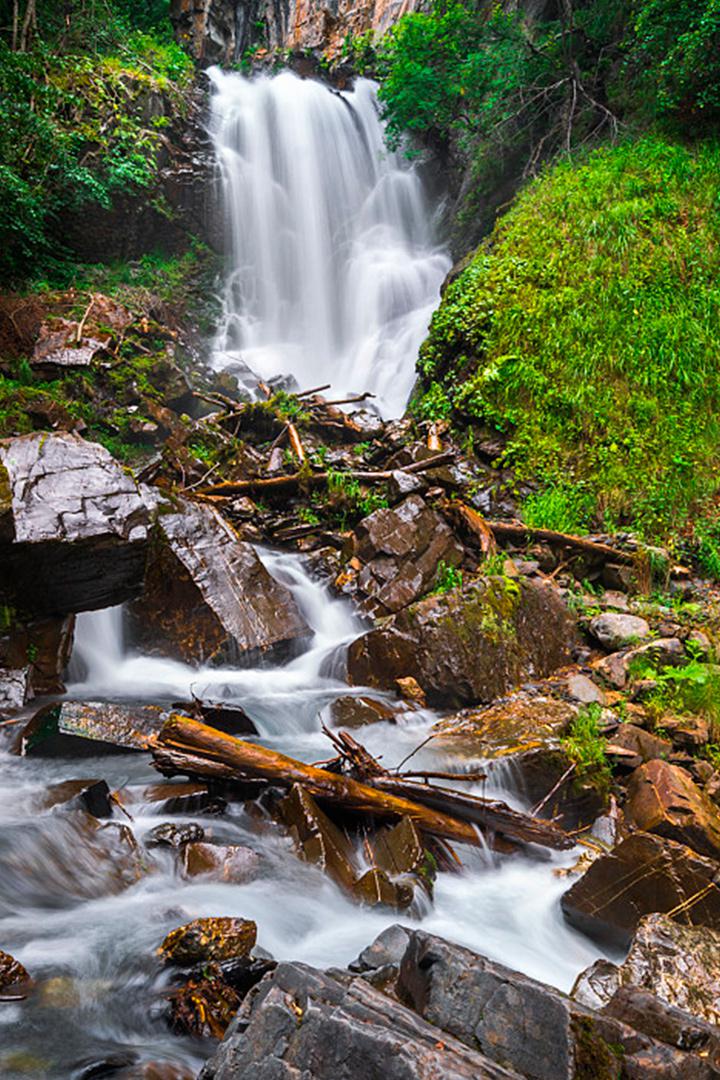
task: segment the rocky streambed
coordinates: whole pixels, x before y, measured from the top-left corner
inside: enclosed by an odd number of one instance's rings
[[[0,923],[0,1068],[9,1077],[241,1077],[343,1076],[704,1077],[719,1073],[716,1026],[720,991],[720,821],[712,707],[716,597],[711,587],[626,539],[534,534],[517,522],[496,443],[462,449],[444,426],[391,421],[269,388],[266,403],[218,397],[213,415],[183,425],[158,458],[135,475],[78,433],[38,432],[0,442],[0,536],[4,630],[0,640],[2,739]],[[211,467],[190,456],[199,432],[225,447]],[[711,686],[710,694],[682,697],[684,684]]]

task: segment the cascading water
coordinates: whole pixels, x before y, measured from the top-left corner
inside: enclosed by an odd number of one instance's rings
[[[245,886],[181,878],[172,856],[154,852],[155,864],[139,882],[113,896],[102,884],[103,871],[87,838],[67,814],[42,811],[48,784],[74,777],[104,777],[112,789],[121,788],[133,820],[124,820],[140,842],[149,829],[169,817],[142,797],[142,788],[158,780],[145,755],[132,754],[72,760],[3,757],[3,784],[0,795],[0,942],[33,973],[39,988],[23,1005],[0,1006],[0,1076],[62,1080],[82,1074],[78,1063],[130,1048],[144,1060],[161,1058],[199,1066],[203,1048],[170,1034],[158,1008],[165,981],[153,953],[168,930],[194,917],[233,914],[257,920],[260,944],[280,959],[290,958],[322,966],[346,964],[387,925],[403,919],[390,911],[359,909],[316,867],[300,862],[287,839],[259,828],[241,804],[230,804],[223,817],[186,814],[181,820],[196,820],[217,842],[247,844],[262,854],[263,872]],[[312,762],[328,756],[328,743],[320,728],[323,709],[338,695],[352,692],[338,676],[343,647],[360,629],[346,602],[333,599],[307,575],[299,556],[261,553],[268,569],[289,586],[315,634],[306,652],[283,666],[242,669],[193,668],[177,662],[133,654],[123,642],[121,610],[80,615],[72,670],[80,680],[68,687],[69,696],[86,700],[114,698],[171,702],[195,694],[240,703],[256,722],[263,744]],[[558,902],[567,882],[554,872],[577,858],[577,852],[496,860],[489,853],[462,850],[464,873],[438,875],[433,906],[419,920],[423,927],[567,990],[578,972],[598,956],[597,947],[563,923]],[[363,743],[389,767],[399,762],[425,740],[434,715],[414,712],[396,726],[379,722],[363,729]],[[490,770],[485,786],[474,790],[524,805],[516,790],[506,790],[507,772]],[[417,767],[448,768],[449,761],[429,745],[412,758]],[[36,1061],[34,1068],[13,1068],[15,1061]]]
[[[337,392],[368,391],[376,394],[375,406],[385,418],[401,414],[412,388],[417,353],[451,261],[434,237],[434,221],[417,170],[401,155],[387,149],[372,82],[360,79],[352,92],[337,92],[289,73],[250,79],[212,70],[214,87],[212,129],[223,178],[225,207],[232,234],[232,267],[225,290],[225,313],[215,347],[215,365],[243,376],[248,367],[260,379],[291,373],[303,389],[329,382]]]

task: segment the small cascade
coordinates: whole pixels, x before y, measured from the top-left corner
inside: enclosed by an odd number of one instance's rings
[[[248,368],[257,379],[292,374],[303,389],[329,382],[338,393],[370,391],[377,396],[374,404],[385,418],[401,414],[414,383],[416,357],[451,261],[435,238],[434,220],[417,170],[400,154],[387,150],[373,82],[358,79],[353,91],[341,93],[289,73],[250,79],[213,69],[212,131],[222,172],[225,207],[231,233],[231,266],[224,295],[224,317],[216,340],[214,363],[244,378]]]

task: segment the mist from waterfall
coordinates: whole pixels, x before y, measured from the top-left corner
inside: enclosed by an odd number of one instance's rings
[[[292,373],[302,390],[328,382],[338,394],[369,391],[376,395],[375,405],[384,418],[401,415],[413,387],[417,355],[451,260],[435,238],[435,221],[417,169],[403,154],[387,150],[373,82],[358,79],[352,92],[336,92],[321,83],[288,73],[250,78],[213,69],[212,126],[222,177],[227,223],[231,233],[231,263],[224,294],[224,314],[215,344],[214,363],[247,381],[247,369],[263,380]]]

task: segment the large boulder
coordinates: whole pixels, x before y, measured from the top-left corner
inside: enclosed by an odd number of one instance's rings
[[[358,638],[349,648],[348,671],[350,683],[392,690],[397,679],[410,676],[416,680],[432,705],[458,707],[496,699],[529,678],[541,678],[568,661],[573,626],[563,601],[551,586],[528,581],[519,582],[503,577],[486,577],[444,594],[429,596],[401,612],[388,623]]]
[[[358,590],[365,598],[364,609],[379,617],[396,613],[425,594],[434,583],[439,565],[457,566],[462,562],[464,551],[443,518],[427,506],[419,496],[411,495],[394,509],[379,509],[361,521],[355,532],[354,554],[361,565],[357,578]]]
[[[180,500],[173,512],[159,513],[149,556],[143,594],[128,607],[131,638],[148,652],[175,657],[189,663],[232,662],[253,658],[264,652],[286,653],[311,634],[288,588],[270,576],[251,545],[242,541],[211,507]]]
[[[645,833],[634,833],[607,854],[600,856],[561,898],[561,908],[568,922],[588,935],[621,948],[627,948],[642,916],[655,912],[667,913],[686,924],[707,926],[720,931],[720,864],[697,854],[685,845]]]
[[[63,678],[70,659],[74,637],[75,615],[43,616],[31,618],[13,618],[5,633],[0,634],[0,667],[13,669],[28,668],[29,691],[35,695],[63,693],[65,689]]]
[[[134,480],[103,447],[86,441],[74,433],[36,433],[0,442],[0,590],[18,606],[42,614],[70,613],[116,605],[138,593],[143,577],[150,512]]]
[[[648,762],[635,770],[629,781],[625,812],[627,821],[641,830],[685,843],[698,852],[716,858],[720,858],[720,814],[716,806],[697,786],[685,770],[664,760],[657,759]]]
[[[651,992],[667,1004],[681,1009],[712,1024],[720,1026],[720,933],[705,927],[699,928],[684,926],[664,915],[656,913],[640,919],[627,959],[619,966],[601,960],[579,976],[573,991],[574,998],[594,1008],[608,1003],[622,986],[631,986]]]
[[[56,756],[94,755],[110,750],[148,750],[153,735],[159,732],[169,713],[161,707],[153,705],[127,705],[105,702],[85,702],[66,701],[51,703],[41,708],[21,731],[15,747],[21,755]]]
[[[530,1080],[612,1080],[619,1076],[631,1078],[663,1077],[672,1080],[715,1076],[707,1061],[642,1035],[619,1020],[591,1011],[557,990],[507,968],[469,950],[420,931],[414,931],[402,959],[398,981],[398,996],[409,1002],[424,1019],[506,1068],[511,1068]]]
[[[650,635],[650,627],[646,620],[638,616],[616,612],[606,612],[594,617],[591,621],[589,627],[591,634],[610,652],[644,640]]]
[[[366,980],[331,972],[324,973],[298,963],[282,963],[247,996],[218,1051],[200,1073],[201,1080],[349,1080],[497,1080],[519,1080],[518,1073],[502,1067],[421,1019],[415,1012],[371,986]]]

